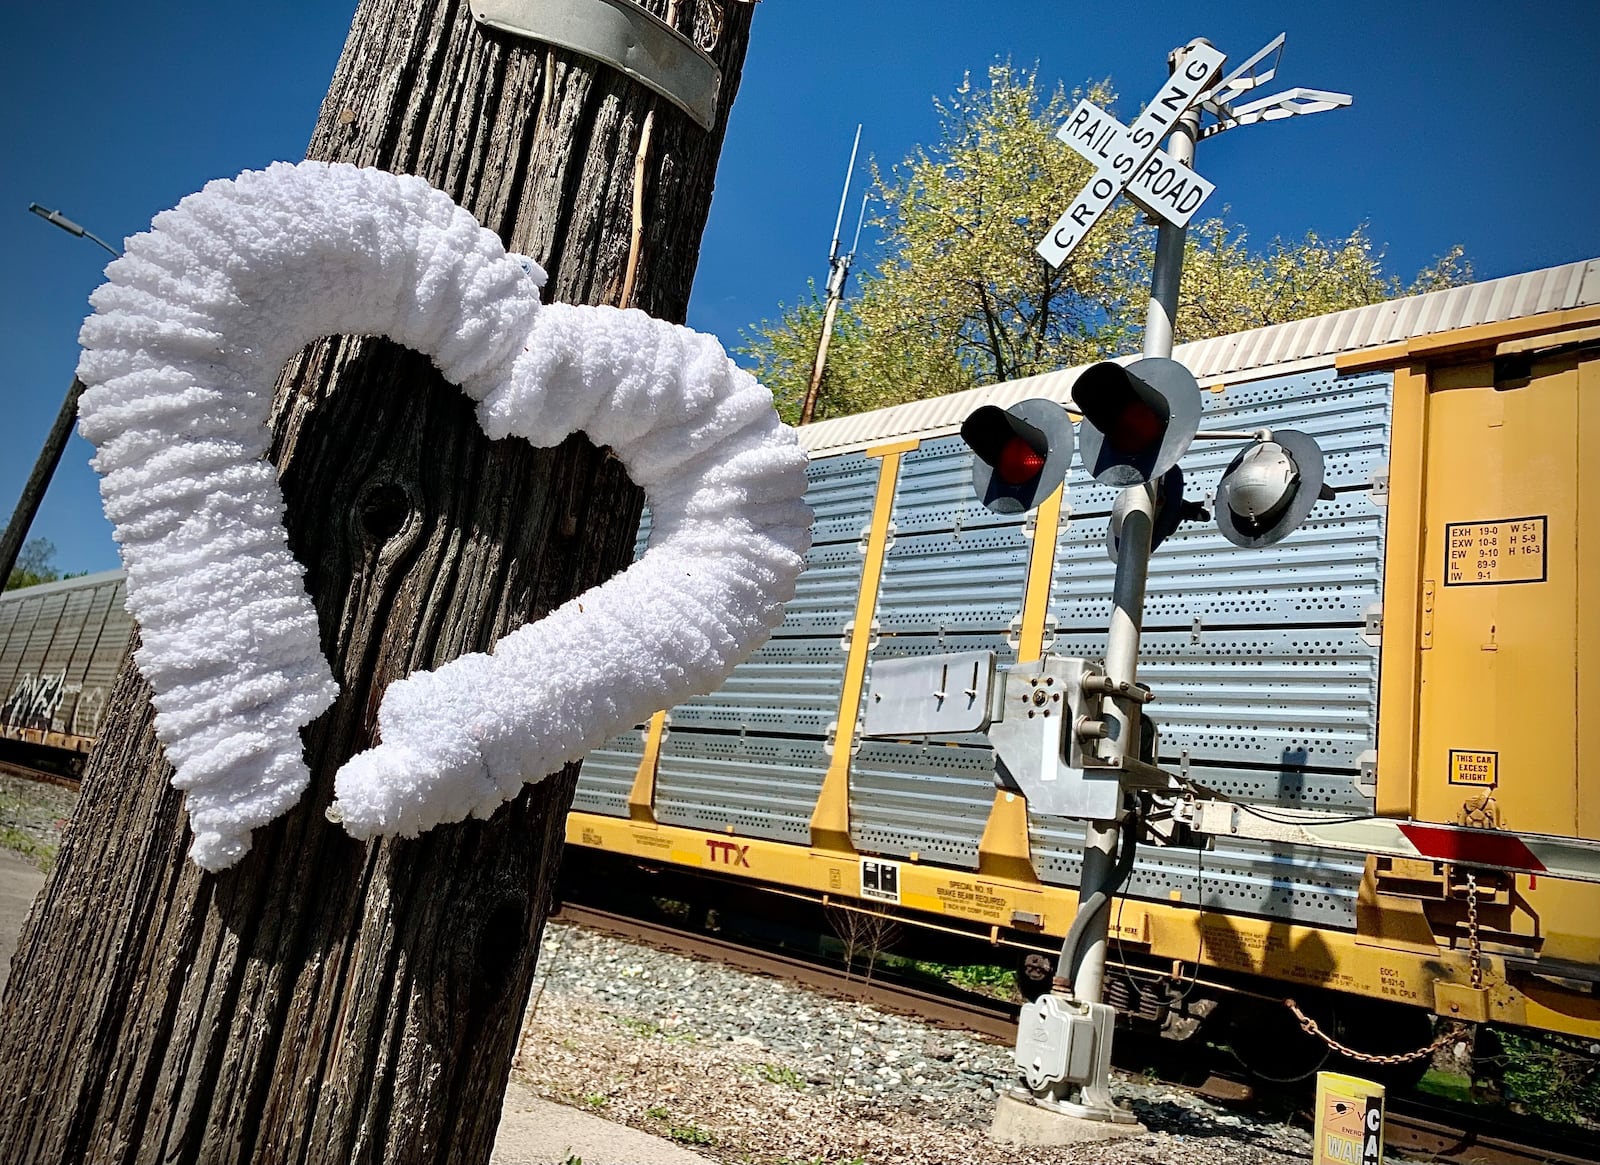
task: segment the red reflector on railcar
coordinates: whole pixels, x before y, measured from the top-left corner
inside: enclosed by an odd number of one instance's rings
[[[1545,873],[1546,867],[1521,839],[1513,834],[1498,831],[1469,829],[1410,822],[1398,824],[1398,829],[1425,858],[1467,865],[1477,865]]]

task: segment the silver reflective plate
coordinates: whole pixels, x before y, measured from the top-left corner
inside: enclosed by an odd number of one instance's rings
[[[988,725],[990,696],[995,674],[995,654],[991,651],[970,651],[928,656],[878,660],[873,663],[871,688],[864,714],[864,735],[875,737],[907,737],[980,731]]]

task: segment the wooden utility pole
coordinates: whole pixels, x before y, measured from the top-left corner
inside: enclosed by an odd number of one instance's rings
[[[291,547],[303,564],[341,697],[304,735],[313,784],[294,812],[255,833],[254,849],[234,868],[212,877],[190,863],[181,799],[151,728],[148,687],[124,664],[56,867],[24,929],[0,1014],[0,1157],[16,1162],[484,1162],[490,1153],[564,834],[575,771],[545,779],[487,821],[441,827],[415,840],[359,845],[323,817],[338,764],[372,742],[378,698],[392,680],[491,643],[627,563],[641,497],[615,464],[578,437],[550,452],[483,438],[468,400],[419,357],[385,341],[342,338],[311,346],[282,379],[272,425]],[[722,26],[712,53],[722,72],[718,120],[710,133],[623,75],[580,56],[474,27],[464,0],[362,0],[308,154],[420,175],[446,191],[515,249],[547,265],[549,298],[591,304],[615,299],[629,264],[635,158],[647,113],[654,112],[632,303],[664,319],[683,319],[725,126],[748,42],[750,6],[727,0],[683,3],[679,28]]]

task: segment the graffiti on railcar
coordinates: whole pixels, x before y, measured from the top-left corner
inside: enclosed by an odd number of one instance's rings
[[[68,685],[65,670],[54,675],[37,676],[29,673],[20,678],[10,695],[0,707],[0,726],[17,730],[35,730],[48,731],[63,700],[70,691],[81,689],[81,685]]]
[[[94,738],[97,734],[106,701],[105,689],[97,687],[82,690],[72,714],[70,730],[72,734],[87,738]]]

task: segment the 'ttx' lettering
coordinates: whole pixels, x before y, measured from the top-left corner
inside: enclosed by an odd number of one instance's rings
[[[721,860],[722,864],[749,867],[747,857],[748,845],[741,846],[734,842],[707,838],[706,843],[712,863]]]

